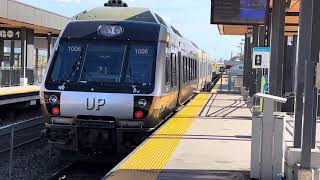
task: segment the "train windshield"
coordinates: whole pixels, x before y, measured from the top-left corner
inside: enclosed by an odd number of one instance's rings
[[[125,76],[125,80],[127,83],[134,84],[140,84],[149,85],[152,83],[152,79],[153,75],[152,76],[153,70],[152,72],[153,67],[154,51],[153,47],[149,46],[141,45],[131,45],[129,48],[128,53],[129,51],[128,59],[128,63],[127,70]]]
[[[88,46],[81,75],[80,81],[87,82],[113,83],[120,83],[121,81],[122,72],[124,61],[125,46],[117,44],[108,44],[99,42],[101,43],[88,43]]]
[[[132,85],[136,85],[144,87],[153,87],[156,52],[156,45],[152,43],[129,42],[131,43],[110,42],[94,40],[91,41],[73,42],[60,41],[59,48],[53,59],[53,64],[46,82],[47,87],[53,87],[48,89],[55,89],[54,84],[69,83],[69,86],[66,86],[66,90],[73,90],[68,88],[74,88],[78,85],[84,86],[84,84],[102,87],[102,86],[106,87],[109,85],[114,87],[121,86],[131,87]],[[109,89],[104,89],[104,91]]]
[[[59,54],[58,52],[56,56],[55,59],[54,67],[51,73],[51,80],[54,81],[62,81],[60,82],[67,81],[77,81],[78,77],[78,73],[77,73],[79,70],[83,52],[83,45],[79,43],[75,43],[67,42],[59,46]]]

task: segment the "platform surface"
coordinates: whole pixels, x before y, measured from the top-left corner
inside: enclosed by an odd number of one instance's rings
[[[239,95],[234,95],[210,93],[200,93],[195,99],[179,112],[148,139],[109,173],[104,179],[118,180],[137,179],[141,180],[148,179],[168,180],[175,179],[180,180],[197,179],[230,180],[228,179],[241,180],[249,179],[251,142],[251,123],[252,115],[250,110]]]
[[[31,93],[35,92],[39,92],[40,90],[40,86],[16,86],[14,87],[1,87],[0,90],[0,96],[7,96],[19,94]]]

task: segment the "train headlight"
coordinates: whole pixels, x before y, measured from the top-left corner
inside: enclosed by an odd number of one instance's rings
[[[123,30],[123,28],[119,26],[115,26],[117,27],[114,27],[114,32],[117,36],[118,35],[122,34]]]
[[[53,104],[57,104],[58,100],[58,97],[55,95],[50,95],[48,99],[49,103]]]
[[[102,28],[101,26],[99,33],[102,35],[106,35],[104,36],[111,35],[112,34],[112,30],[113,31],[111,26],[104,26]]]
[[[107,37],[112,37],[119,36],[124,33],[124,28],[122,26],[116,25],[102,25],[100,26],[99,26],[97,30],[99,35]]]
[[[144,99],[140,99],[138,102],[138,106],[141,108],[145,108],[147,105],[148,104],[146,100]]]

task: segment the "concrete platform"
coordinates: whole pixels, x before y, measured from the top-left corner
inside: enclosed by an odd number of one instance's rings
[[[248,175],[250,168],[250,151],[251,143],[250,139],[251,133],[251,113],[248,108],[244,108],[245,104],[244,102],[240,100],[240,96],[230,95],[222,95],[218,94],[212,96],[205,109],[198,118],[195,119],[192,125],[180,142],[164,169],[167,170],[182,170],[179,174],[183,174],[182,171],[186,172],[190,176],[184,175],[182,179],[194,179],[194,177],[210,177],[210,179],[249,179]],[[161,173],[158,179],[166,179],[167,176],[176,177],[171,173]],[[235,172],[233,171],[244,171],[242,172]]]
[[[14,95],[19,94],[31,93],[35,92],[39,92],[40,90],[40,86],[35,86],[32,85],[28,86],[20,86],[8,87],[4,87],[0,88],[0,96]]]
[[[40,86],[17,86],[15,87],[6,87],[0,88],[0,105],[14,104],[15,103],[26,102],[30,101],[39,100],[39,96]]]
[[[249,179],[250,169],[251,133],[251,123],[252,115],[250,110],[242,99],[240,95],[218,94],[211,93],[207,94],[202,93],[197,97],[172,119],[162,127],[116,167],[106,175],[105,179],[120,179],[124,180],[129,179],[154,179],[167,180],[171,179],[186,180],[191,179],[236,180],[244,180]],[[178,127],[183,126],[190,122],[190,125],[183,131]],[[178,124],[177,128],[173,129],[172,123]],[[167,133],[164,129],[168,128],[171,131]]]

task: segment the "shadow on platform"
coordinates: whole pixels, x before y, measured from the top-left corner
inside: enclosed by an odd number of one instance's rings
[[[119,170],[111,174],[106,178],[109,180],[137,180],[135,179],[144,180],[250,180],[250,173],[246,171],[224,171],[204,170],[182,169],[166,169],[164,170]]]

